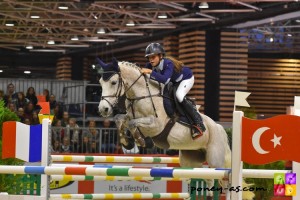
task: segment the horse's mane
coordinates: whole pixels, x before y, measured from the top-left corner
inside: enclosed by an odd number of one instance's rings
[[[129,67],[130,67],[138,71],[140,71],[141,68],[138,66],[137,65],[137,64],[126,61],[121,61],[119,65],[119,67],[121,63],[122,66]]]

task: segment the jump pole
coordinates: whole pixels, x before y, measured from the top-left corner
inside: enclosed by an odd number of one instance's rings
[[[42,124],[42,144],[41,161],[41,165],[44,166],[49,166],[50,160],[50,146],[51,134],[48,133],[52,132],[50,130],[50,120],[48,119],[43,119]],[[49,176],[45,174],[46,175],[41,175],[41,197],[47,200],[50,196],[50,178]]]
[[[296,177],[296,195],[292,197],[293,199],[294,200],[299,200],[300,198],[300,163],[293,161],[292,164],[292,168],[293,172],[297,174]],[[299,116],[300,116],[300,96],[295,96],[294,99],[294,115]]]

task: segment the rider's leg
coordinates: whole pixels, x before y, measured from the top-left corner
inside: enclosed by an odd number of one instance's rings
[[[189,79],[181,81],[181,82],[176,92],[176,96],[178,100],[183,106],[188,116],[193,120],[194,124],[194,130],[192,134],[193,139],[195,139],[201,136],[204,131],[206,130],[202,120],[201,116],[197,111],[197,110],[194,105],[185,98],[186,95],[190,90],[193,86],[194,82],[194,76]]]

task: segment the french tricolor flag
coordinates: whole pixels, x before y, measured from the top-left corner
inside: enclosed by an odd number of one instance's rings
[[[2,159],[9,158],[17,158],[23,160],[27,162],[36,162],[41,161],[42,141],[42,124],[36,125],[27,125],[20,122],[13,121],[3,122],[2,137]]]

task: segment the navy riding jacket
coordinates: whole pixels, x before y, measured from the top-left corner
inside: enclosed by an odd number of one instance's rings
[[[166,84],[171,81],[171,82],[176,83],[180,82],[180,81],[188,79],[192,77],[193,76],[192,71],[190,68],[184,66],[181,71],[179,73],[175,71],[175,67],[172,61],[168,59],[164,58],[163,61],[163,65],[161,66],[159,65],[153,69],[151,64],[149,63],[147,63],[145,67],[149,69],[152,69],[152,73],[150,74],[150,78],[164,84]]]

